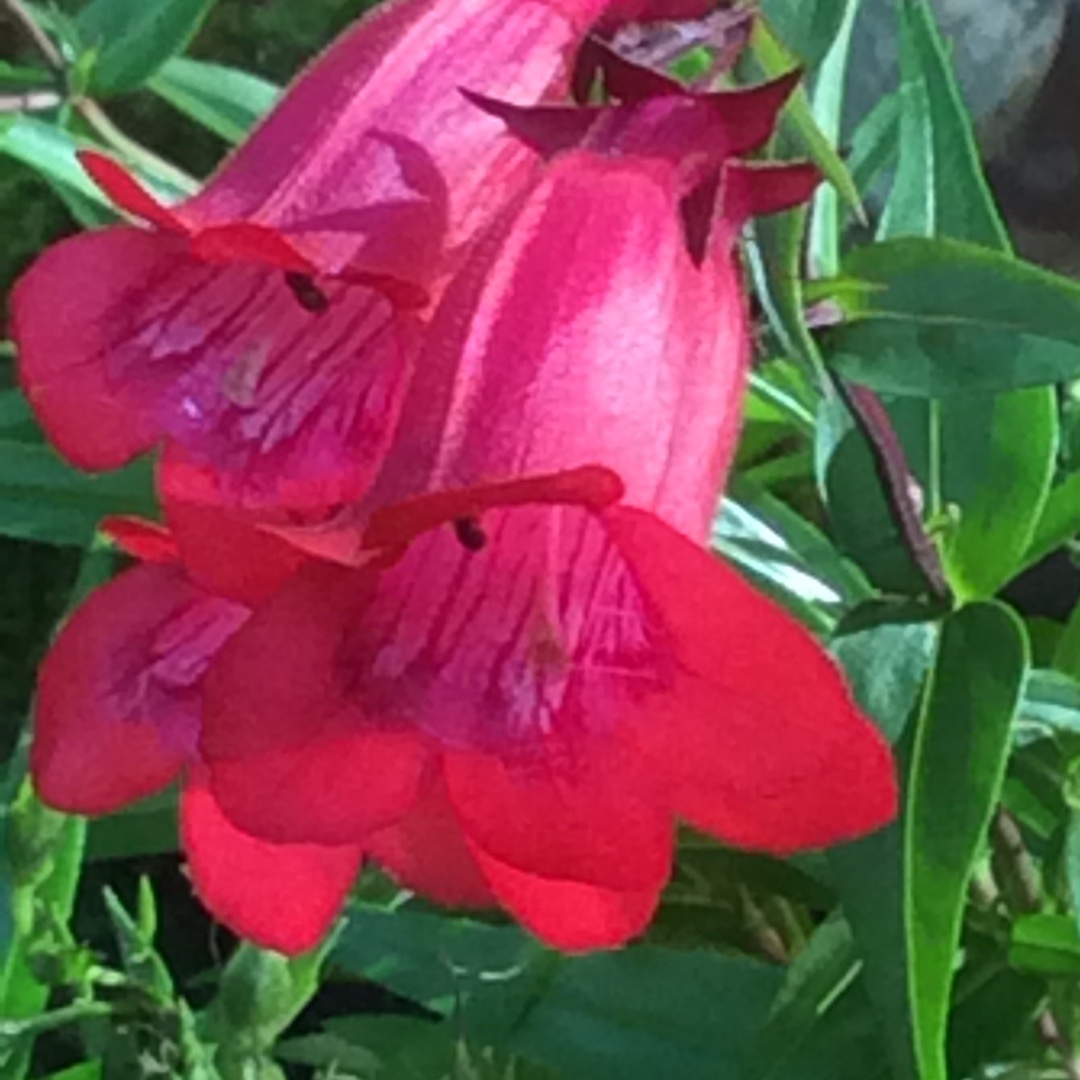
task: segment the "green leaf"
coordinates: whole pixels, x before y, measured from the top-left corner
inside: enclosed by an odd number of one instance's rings
[[[881,236],[944,234],[1005,251],[1010,244],[986,182],[970,120],[949,61],[948,50],[936,26],[928,0],[900,0],[900,36],[901,104],[899,168],[881,227]]]
[[[1032,914],[1018,917],[1012,925],[1008,956],[1010,965],[1020,970],[1050,976],[1080,976],[1080,930],[1074,917],[1068,915]]]
[[[823,59],[836,39],[844,14],[845,6],[833,0],[762,0],[761,9],[764,17],[786,48],[796,55],[802,67],[813,68]]]
[[[360,974],[436,1012],[449,1013],[482,981],[511,981],[537,953],[540,947],[515,927],[489,926],[469,919],[446,917],[405,909],[392,912],[362,905],[353,909],[332,953],[333,962],[349,971]]]
[[[1010,295],[1008,315],[1000,308],[1003,269],[1010,280],[1020,275],[1042,304],[1062,308],[1061,281],[1011,261],[1008,239],[983,174],[971,124],[928,0],[901,0],[901,88],[899,167],[881,229],[881,236],[950,237],[958,243],[915,238],[865,249],[844,262],[845,273],[873,284],[855,318],[826,336],[825,351],[842,374],[882,392],[900,393],[922,379],[921,397],[943,396],[942,384],[929,386],[941,371],[981,373],[991,368],[1027,371],[1060,363],[1062,347],[1028,341],[1007,322],[1024,308]],[[997,401],[971,398],[979,379],[960,380],[965,400],[925,406],[931,450],[923,478],[931,517],[954,503],[960,511],[942,555],[948,580],[962,599],[990,597],[1018,571],[1052,480],[1051,464],[1057,443],[1056,403],[1051,388]],[[1045,384],[1048,379],[989,381],[981,389],[1000,391]],[[903,374],[881,381],[884,371]],[[843,357],[855,357],[859,373]],[[939,286],[945,290],[931,298],[930,290]],[[1048,337],[1039,324],[1035,337]]]
[[[891,742],[899,741],[916,706],[935,651],[938,633],[937,623],[923,621],[910,622],[888,622],[836,638],[831,646],[833,654],[843,667],[857,702]]]
[[[1028,663],[1028,648],[1022,624],[1011,611],[998,603],[981,603],[965,607],[945,621],[934,670],[916,735],[907,800],[904,854],[906,870],[905,901],[916,1053],[922,1080],[946,1080],[945,1045],[949,1001],[967,887],[1001,789],[1015,715],[1019,706]]]
[[[980,391],[1006,391],[1080,378],[1080,284],[1002,253],[955,240],[910,237],[867,246],[852,253],[844,262],[843,274],[868,285],[849,321],[822,335],[830,363],[846,377],[880,392],[934,398]]]
[[[666,1075],[684,1080],[747,1080],[757,1051],[757,1038],[783,975],[775,968],[706,951],[680,952],[645,945],[617,952],[563,960],[547,989],[528,1010],[509,1044],[513,1051],[546,1063],[575,1080],[652,1080]]]
[[[183,51],[216,0],[155,0],[154,4],[141,0],[91,0],[76,18],[76,29],[84,46],[95,51],[89,86],[90,92],[106,95],[133,90],[144,84],[165,61]]]
[[[959,521],[942,546],[943,565],[954,593],[961,599],[990,598],[1006,585],[1023,564],[1053,478],[1057,437],[1057,407],[1054,393],[1036,389],[995,396],[972,394],[961,400],[953,398],[941,403],[942,491],[945,502],[961,507]]]
[[[107,198],[85,173],[75,156],[76,150],[92,146],[89,142],[78,140],[55,125],[25,114],[0,118],[0,152],[31,167],[52,183],[91,201],[104,209],[110,208]]]
[[[863,964],[863,983],[881,1023],[883,1039],[895,1080],[915,1080],[914,1027],[907,977],[908,947],[904,924],[903,836],[901,823],[897,822],[875,834],[828,852],[832,879]],[[836,639],[832,650],[843,665],[858,703],[889,738],[895,741],[904,733],[922,695],[925,680],[934,658],[940,628],[929,622],[889,622]]]
[[[839,554],[827,538],[813,525],[775,497],[737,477],[731,485],[723,503],[721,513],[714,525],[713,544],[754,582],[809,625],[821,630],[829,630],[844,611],[870,595],[869,585],[856,568]]]
[[[840,11],[842,18],[814,81],[812,97],[813,114],[822,132],[832,145],[836,145],[840,137],[848,59],[856,18],[861,7],[861,0],[845,0],[842,6],[834,2],[826,5],[831,16]],[[831,185],[822,185],[814,196],[809,243],[810,263],[818,275],[831,275],[837,272],[839,264],[839,244],[842,231],[838,191]],[[798,4],[800,10],[814,5]]]
[[[782,116],[781,129],[820,170],[825,179],[834,186],[842,199],[859,219],[865,218],[858,190],[842,158],[831,141],[820,128],[812,110],[805,88],[799,87],[791,96]],[[777,38],[764,20],[757,20],[751,35],[750,49],[754,59],[767,78],[778,78],[799,66],[798,58]],[[838,9],[839,5],[833,2],[831,6]]]
[[[1080,530],[1080,471],[1071,474],[1050,490],[1034,530],[1022,563],[1023,567],[1034,565],[1050,553],[1073,539]]]
[[[1031,742],[1038,738],[1051,736],[1057,733],[1080,734],[1080,685],[1075,676],[1059,671],[1044,669],[1037,669],[1030,672],[1025,685],[1024,697],[1016,728],[1017,738],[1024,742]]]
[[[152,517],[157,513],[153,487],[151,462],[143,460],[116,472],[97,475],[84,474],[63,462],[53,450],[45,445],[0,439],[0,534],[50,543],[84,546],[90,542],[101,518],[111,514],[136,514]]]
[[[231,143],[238,143],[272,107],[281,93],[279,87],[259,77],[238,69],[182,57],[175,57],[168,60],[150,80],[148,86],[176,109]]]

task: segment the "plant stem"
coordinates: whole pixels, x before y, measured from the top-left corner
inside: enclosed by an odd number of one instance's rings
[[[22,0],[2,0],[3,5],[51,69],[59,74],[66,73],[66,63],[60,51],[48,35],[37,22]]]

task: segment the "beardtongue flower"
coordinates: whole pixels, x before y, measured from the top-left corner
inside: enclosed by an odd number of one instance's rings
[[[156,526],[126,521],[113,523],[114,538],[143,561],[94,593],[65,625],[41,667],[30,764],[37,790],[45,802],[66,812],[95,815],[112,812],[184,778],[180,802],[181,832],[195,889],[214,915],[236,932],[269,947],[295,953],[314,946],[334,916],[359,870],[362,854],[358,845],[271,844],[240,831],[223,815],[210,790],[197,751],[203,675],[224,642],[248,619],[251,603],[290,574],[298,565],[297,553],[278,542],[194,512],[180,522],[180,534],[215,550],[214,584],[228,589],[215,594],[184,565],[174,537]]]
[[[163,486],[178,496],[250,509],[311,514],[361,495],[388,445],[416,353],[419,321],[413,309],[435,296],[450,268],[532,169],[536,156],[458,93],[458,86],[527,103],[565,95],[576,48],[608,0],[404,0],[380,7],[319,60],[199,196],[165,208],[117,165],[97,154],[84,154],[84,166],[120,207],[149,227],[113,227],[66,240],[46,252],[17,285],[13,301],[13,334],[19,345],[21,381],[52,441],[73,463],[90,470],[113,468],[164,441]]]
[[[214,793],[235,823],[272,841],[361,844],[406,884],[446,903],[499,902],[547,942],[572,949],[617,945],[646,926],[671,869],[673,823],[682,818],[730,843],[780,854],[848,839],[884,824],[895,813],[895,781],[888,747],[855,707],[836,669],[810,635],[702,547],[734,445],[749,349],[747,318],[734,255],[735,236],[746,217],[806,199],[817,179],[807,167],[754,168],[730,159],[767,135],[782,97],[775,87],[735,96],[648,102],[601,115],[501,111],[521,135],[554,154],[542,177],[477,249],[442,301],[406,405],[400,439],[370,499],[365,543],[399,549],[391,567],[307,565],[228,642],[208,678],[202,745]]]

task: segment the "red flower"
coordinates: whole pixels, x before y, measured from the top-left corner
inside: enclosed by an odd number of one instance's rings
[[[182,565],[174,538],[153,526],[122,522],[113,531],[127,549],[147,560],[97,591],[66,624],[41,667],[30,765],[39,794],[50,805],[75,814],[109,813],[163,789],[186,773],[181,800],[181,832],[196,890],[215,915],[234,930],[267,946],[294,953],[314,946],[336,914],[359,869],[362,853],[359,845],[271,844],[240,831],[224,816],[209,789],[198,752],[203,675],[221,647],[247,620],[251,609],[241,600],[271,589],[298,566],[298,554],[273,539],[253,534],[231,545],[232,560],[216,560],[215,581],[233,585],[223,596],[210,591]],[[209,526],[205,542],[223,553],[221,525],[195,516],[184,522],[180,532],[194,540]]]
[[[728,160],[767,136],[785,86],[725,97],[670,97],[606,111],[528,113],[488,104],[553,160],[526,195],[480,245],[441,301],[406,404],[399,441],[368,501],[366,543],[399,549],[395,565],[352,569],[312,563],[301,570],[228,642],[208,678],[202,745],[223,810],[242,827],[276,842],[361,843],[405,882],[439,899],[472,904],[494,897],[545,940],[568,949],[618,944],[645,927],[671,869],[673,823],[680,817],[733,844],[781,854],[845,840],[884,824],[895,812],[896,793],[889,748],[855,707],[835,667],[805,630],[702,547],[730,459],[749,351],[745,303],[733,254],[735,236],[747,215],[785,207],[808,196],[817,177],[806,167],[755,169]]]
[[[16,287],[12,331],[19,344],[22,382],[49,436],[72,462],[89,470],[114,468],[164,441],[163,485],[182,497],[269,511],[318,511],[361,495],[388,445],[418,346],[417,312],[395,313],[395,307],[419,307],[436,294],[452,265],[534,166],[535,157],[459,94],[458,85],[528,103],[565,92],[574,51],[606,0],[406,0],[380,8],[328,52],[288,93],[282,103],[200,194],[177,207],[162,207],[114,162],[86,153],[83,164],[119,206],[151,228],[115,227],[69,239],[46,252]]]

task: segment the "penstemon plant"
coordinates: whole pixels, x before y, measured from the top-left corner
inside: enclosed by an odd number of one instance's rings
[[[897,80],[875,103],[847,99],[860,0],[388,0],[302,15],[222,0],[100,0],[51,6],[0,0],[15,49],[0,65],[0,195],[13,238],[0,400],[0,532],[13,596],[13,669],[36,672],[32,697],[14,685],[0,723],[0,1077],[16,1080],[344,1077],[756,1080],[940,1080],[1080,1076],[1080,845],[1074,793],[1080,694],[1075,596],[1051,619],[1027,611],[1016,580],[1066,561],[1080,524],[1067,390],[1080,376],[1080,285],[1017,257],[987,181],[947,46],[928,0],[894,0]],[[273,50],[308,35],[284,63]]]

